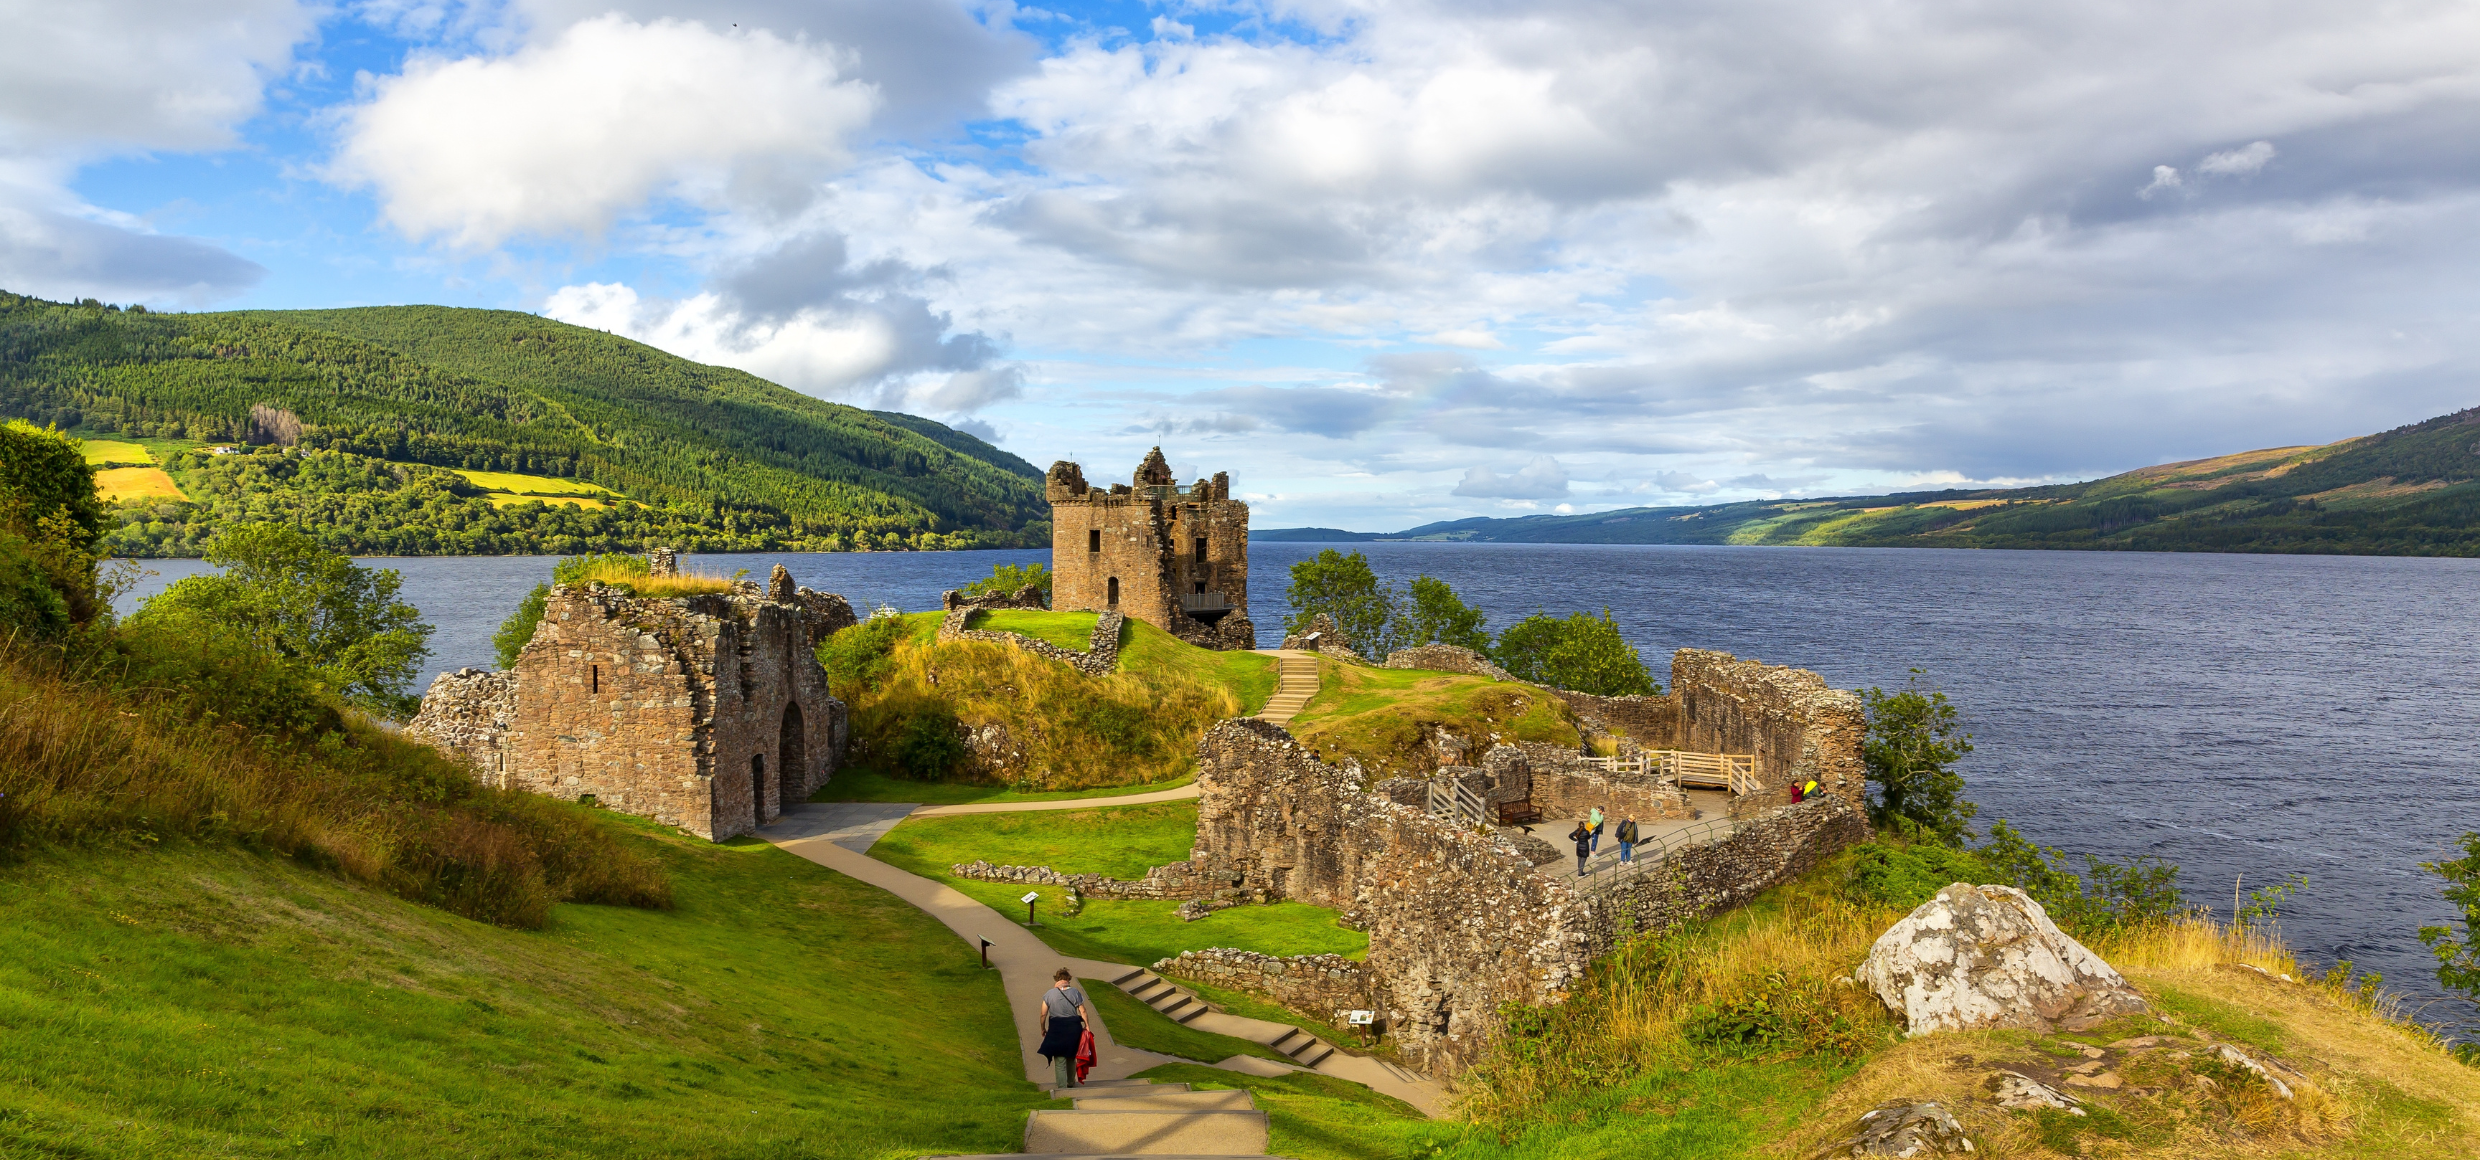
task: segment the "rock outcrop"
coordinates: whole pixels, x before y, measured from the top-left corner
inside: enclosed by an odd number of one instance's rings
[[[1858,1157],[1916,1157],[1943,1154],[1968,1154],[1975,1151],[1959,1122],[1941,1106],[1934,1102],[1891,1101],[1861,1116],[1858,1133],[1822,1151],[1819,1155],[1844,1155]]]
[[[2041,1032],[2087,1029],[2112,1016],[2146,1011],[2146,1003],[2113,968],[2050,921],[2040,905],[2019,889],[1954,883],[1881,935],[1855,977],[1904,1020],[1911,1035],[1947,1030],[2015,1028]]]

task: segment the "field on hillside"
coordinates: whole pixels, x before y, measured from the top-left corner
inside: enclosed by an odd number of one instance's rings
[[[613,508],[614,504],[608,500],[589,496],[512,494],[494,492],[481,497],[495,508],[504,509],[539,503],[551,506],[558,506],[597,511]]]
[[[1372,667],[1321,659],[1321,688],[1288,727],[1303,744],[1331,762],[1357,758],[1377,778],[1426,775],[1438,769],[1438,753],[1430,741],[1440,730],[1485,748],[1492,739],[1578,745],[1582,741],[1562,702],[1533,687],[1473,675]]]
[[[456,475],[485,490],[523,496],[618,496],[611,489],[586,481],[512,472],[452,469]]]
[[[155,464],[157,460],[145,445],[117,440],[89,438],[82,440],[85,461],[92,466],[113,463],[145,465]]]
[[[1047,865],[1064,873],[1094,873],[1134,879],[1153,866],[1187,859],[1195,843],[1197,806],[1192,801],[1149,806],[916,818],[903,821],[871,848],[869,855],[918,875],[939,880],[1006,916],[1022,922],[1025,885],[954,878],[949,871],[953,864],[982,860],[1003,865]],[[1367,952],[1367,935],[1336,925],[1336,912],[1295,902],[1224,909],[1193,923],[1178,919],[1174,902],[1090,899],[1077,916],[1066,915],[1063,890],[1040,886],[1038,937],[1064,954],[1141,966],[1189,950],[1220,946],[1280,955],[1332,953],[1358,958]]]
[[[1047,1105],[1022,1075],[1014,1024],[997,979],[941,924],[885,894],[760,843],[707,844],[614,816],[629,841],[659,852],[677,888],[671,913],[563,904],[547,931],[520,933],[466,921],[261,854],[177,846],[40,852],[0,871],[0,922],[11,934],[0,960],[0,1154],[99,1157],[187,1155],[838,1157],[1016,1149],[1026,1109]]]
[[[123,467],[102,469],[95,473],[97,495],[108,503],[137,503],[160,499],[180,500],[187,498],[178,485],[163,469],[155,467]]]

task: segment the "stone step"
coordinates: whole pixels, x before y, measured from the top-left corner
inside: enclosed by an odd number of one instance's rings
[[[1147,968],[1137,967],[1118,977],[1110,980],[1113,985],[1126,989],[1134,981],[1148,976],[1152,973]]]
[[[1025,1132],[1026,1153],[1164,1156],[1253,1156],[1265,1153],[1267,1145],[1267,1117],[1263,1111],[1068,1111],[1036,1110],[1031,1115]]]
[[[1288,1054],[1299,1047],[1295,1040],[1308,1039],[1314,1040],[1300,1029],[1295,1027],[1290,1029],[1282,1036],[1266,1045]]]
[[[1076,1110],[1109,1111],[1247,1111],[1256,1110],[1251,1094],[1244,1090],[1215,1090],[1076,1097]]]
[[[1314,1051],[1305,1051],[1294,1059],[1303,1066],[1313,1069],[1336,1052],[1332,1047],[1319,1042]]]

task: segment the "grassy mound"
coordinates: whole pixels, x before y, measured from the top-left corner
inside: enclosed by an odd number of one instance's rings
[[[1119,671],[1100,680],[1009,643],[935,640],[937,613],[909,615],[894,623],[866,622],[823,643],[820,657],[852,711],[853,771],[883,779],[962,783],[1032,794],[1102,787],[1164,786],[1192,774],[1196,741],[1210,724],[1260,708],[1275,682],[1273,657],[1199,649],[1139,621],[1124,623]],[[1090,613],[1009,611],[982,614],[987,626],[1036,636],[1083,651],[1094,619]],[[976,756],[959,740],[967,729],[988,737],[994,727],[1006,738],[1002,756]],[[920,793],[897,792],[893,800],[928,800]],[[839,800],[843,793],[831,784],[824,797]]]
[[[1000,980],[942,925],[888,895],[760,843],[710,844],[604,814],[595,824],[671,873],[678,904],[669,912],[561,905],[539,933],[477,924],[264,854],[179,842],[146,851],[53,848],[0,871],[0,925],[11,932],[0,989],[0,1155],[127,1157],[175,1155],[865,1157],[1010,1150],[1020,1145],[1023,1114],[1044,1099],[1024,1078]]]
[[[1533,741],[1575,746],[1582,740],[1562,702],[1535,687],[1464,674],[1378,668],[1321,660],[1321,690],[1288,726],[1297,739],[1329,761],[1356,759],[1378,777],[1427,775],[1439,767],[1431,738],[1442,729],[1468,742]]]
[[[1152,866],[1187,859],[1195,841],[1196,808],[1192,801],[1159,805],[1015,814],[981,814],[907,819],[872,847],[870,855],[919,875],[940,880],[1004,915],[1023,921],[1025,885],[953,878],[950,865],[984,859],[997,864],[1047,865],[1064,873],[1093,873],[1134,878]],[[1178,919],[1176,902],[1086,899],[1079,914],[1067,915],[1064,890],[1041,886],[1039,935],[1050,947],[1073,956],[1144,966],[1184,951],[1221,946],[1281,955],[1332,953],[1358,958],[1367,952],[1367,935],[1336,926],[1334,911],[1295,902],[1225,909],[1193,923]]]
[[[1012,632],[1047,642],[1064,649],[1081,652],[1089,649],[1094,628],[1099,618],[1097,613],[1078,611],[990,610],[974,614],[967,622],[967,629]]]

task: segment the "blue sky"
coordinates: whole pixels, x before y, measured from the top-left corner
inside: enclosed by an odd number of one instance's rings
[[[215,0],[0,4],[0,288],[179,309],[438,303],[536,311],[757,373],[823,398],[932,415],[1041,463],[1073,453],[1107,479],[1159,441],[1183,471],[1230,471],[1266,526],[1402,527],[1441,518],[2092,477],[2150,463],[2365,433],[2479,403],[2480,12],[2468,4],[2222,3],[1993,9],[1985,5],[1436,0],[1068,4],[623,0]]]

